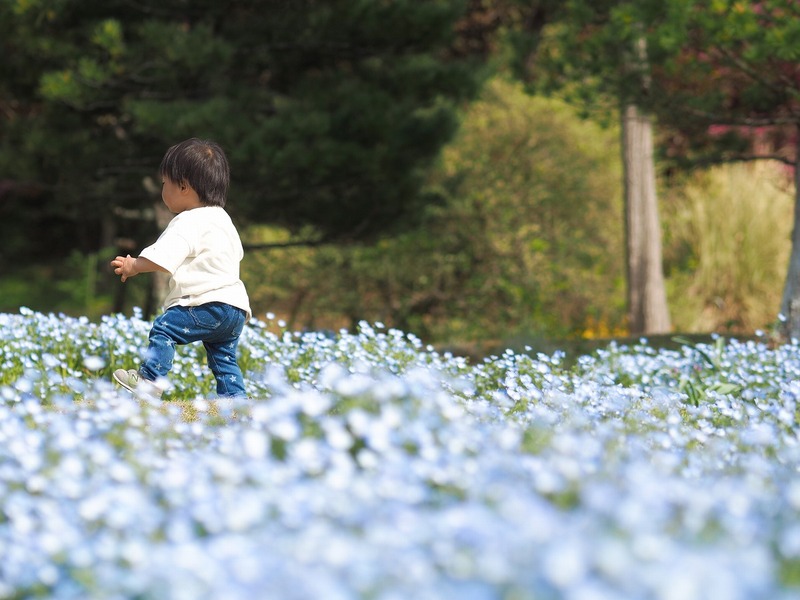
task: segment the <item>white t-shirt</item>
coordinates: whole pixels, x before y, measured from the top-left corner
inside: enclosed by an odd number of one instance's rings
[[[246,311],[249,319],[252,315],[246,290],[239,276],[239,264],[243,257],[243,249],[239,235],[227,212],[220,206],[204,206],[181,212],[172,219],[155,243],[142,250],[139,256],[146,258],[167,270],[170,274],[168,294],[164,302],[164,310],[174,306],[196,306],[212,302],[223,302]]]

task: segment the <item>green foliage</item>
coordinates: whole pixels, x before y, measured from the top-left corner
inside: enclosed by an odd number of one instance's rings
[[[533,55],[516,62],[532,68],[521,71],[535,89],[558,93],[590,114],[614,114],[621,103],[632,103],[654,116],[661,133],[660,157],[681,168],[699,163],[770,157],[792,164],[797,154],[797,124],[800,120],[796,70],[800,22],[797,2],[790,0],[758,2],[675,0],[610,0],[601,2],[574,0],[563,3]],[[722,238],[725,250],[716,249],[707,228],[699,226],[694,241],[696,250],[704,238],[703,258],[730,256],[726,270],[704,268],[706,281],[693,289],[686,279],[697,281],[686,269],[673,284],[671,312],[691,313],[690,302],[698,319],[675,318],[677,328],[722,328],[739,330],[762,326],[766,309],[774,320],[775,295],[781,284],[774,276],[777,252],[760,265],[749,259],[740,262],[739,237],[749,234],[738,216],[752,209],[747,197],[745,206],[733,207],[733,220],[718,218],[731,210],[726,206],[708,218],[738,229],[736,236]],[[692,254],[673,247],[668,251],[693,261]],[[790,278],[784,300],[797,295]],[[772,236],[767,245],[772,248],[787,238]],[[664,232],[673,239],[684,234],[671,232],[668,223]],[[697,303],[698,294],[708,293],[713,296]],[[780,215],[775,223],[787,224],[791,220]],[[729,283],[731,272],[739,288]],[[724,295],[712,292],[724,287]]]
[[[116,219],[113,208],[143,208],[156,201],[141,183],[156,167],[166,145],[189,135],[213,135],[228,148],[235,172],[230,207],[239,221],[276,225],[248,231],[251,243],[285,241],[291,236],[379,239],[377,245],[283,250],[249,259],[249,283],[262,310],[275,310],[298,326],[349,327],[362,318],[381,319],[437,339],[525,335],[569,335],[591,328],[613,330],[621,315],[620,235],[617,184],[609,181],[608,165],[616,161],[615,140],[598,133],[574,133],[562,105],[522,101],[517,92],[496,87],[471,112],[458,113],[480,84],[482,71],[455,50],[454,31],[467,3],[455,0],[417,1],[329,0],[314,3],[242,0],[230,3],[43,0],[10,0],[0,3],[0,228],[4,307],[35,304],[46,310],[96,310],[85,303],[88,275],[79,259],[53,267],[53,257],[84,256],[125,236],[140,248],[157,234],[151,223]],[[660,128],[680,129],[682,135],[669,135],[672,158],[680,160],[710,141],[731,156],[747,148],[736,129],[709,139],[711,117],[769,123],[797,115],[797,94],[793,79],[800,28],[794,1],[702,2],[692,0],[516,1],[482,1],[481,18],[505,14],[509,38],[534,54],[514,63],[534,69],[525,75],[595,114],[616,111],[619,97],[633,98],[658,114]],[[754,189],[743,205],[699,208],[726,196],[722,188],[694,180],[664,208],[671,307],[680,330],[761,328],[772,318],[788,233],[761,231],[761,222],[788,226],[783,195],[760,206],[778,213],[755,217],[755,198],[772,198],[770,190]],[[379,231],[415,220],[423,228],[389,240],[374,237]],[[463,117],[467,126],[438,164],[439,151]],[[634,58],[633,40],[645,38],[649,70]],[[29,262],[43,263],[20,278],[9,273]],[[94,297],[109,298],[108,282],[99,282]],[[553,21],[538,38],[541,14]]]
[[[751,126],[779,128],[779,132],[771,134],[770,142],[780,148],[793,133],[790,128],[798,119],[798,88],[795,71],[800,45],[800,14],[795,0],[769,0],[761,2],[686,0],[612,0],[601,2],[574,0],[563,4],[532,59],[526,61],[536,69],[522,73],[540,89],[556,90],[588,111],[606,111],[609,107],[608,98],[634,103],[657,116],[660,127],[681,131],[681,137],[673,136],[667,156],[682,165],[691,160],[735,159],[753,153],[749,139],[741,133],[752,135]],[[745,125],[745,130],[714,128],[710,125]]]
[[[633,103],[643,107],[642,99],[651,76],[648,71],[648,60],[654,49],[650,47],[653,42],[647,34],[650,30],[645,24],[663,28],[663,24],[674,10],[665,12],[665,6],[679,4],[650,0],[623,1],[609,0],[599,2],[587,0],[573,0],[562,4],[544,33],[543,39],[532,58],[527,63],[535,67],[519,73],[536,90],[557,93],[589,113],[602,114],[617,111],[620,103]],[[646,39],[644,55],[637,52],[637,45],[642,39]],[[668,43],[675,44],[673,39]]]
[[[579,334],[600,323],[612,329],[621,322],[623,308],[619,173],[618,153],[607,151],[617,143],[615,135],[579,118],[560,102],[528,97],[519,87],[497,79],[490,84],[480,100],[465,113],[463,129],[444,152],[441,163],[428,182],[427,193],[440,199],[429,210],[421,228],[366,247],[273,250],[263,255],[250,252],[245,259],[243,274],[255,306],[282,314],[292,327],[331,328],[354,325],[359,319],[378,320],[436,341],[507,339],[515,335],[557,337]],[[280,242],[279,232],[261,232],[266,238],[252,237],[251,243]]]
[[[724,350],[725,338],[717,338],[713,345],[707,349],[700,344],[693,344],[691,340],[678,336],[673,339],[690,349],[700,357],[694,369],[687,373],[683,373],[678,382],[677,389],[682,393],[686,394],[687,400],[690,404],[697,406],[709,400],[709,396],[715,394],[725,395],[730,394],[740,394],[744,389],[741,384],[728,382],[725,377]]]
[[[40,310],[44,310],[71,315],[85,315],[95,320],[110,311],[114,301],[114,293],[121,293],[122,289],[116,287],[113,292],[105,286],[105,277],[108,273],[107,262],[114,249],[104,249],[88,255],[75,251],[60,260],[40,263],[36,265],[7,270],[0,281],[0,312],[15,312],[22,306]],[[127,283],[124,290],[127,294],[127,302],[134,306],[145,306],[150,280],[143,277],[134,279]]]
[[[62,221],[79,223],[82,251],[92,251],[105,244],[97,230],[108,229],[114,207],[142,208],[154,201],[141,182],[154,172],[166,147],[188,136],[213,137],[229,151],[234,182],[230,207],[240,220],[279,224],[293,230],[312,225],[315,235],[333,238],[367,238],[410,221],[425,202],[419,193],[427,167],[457,128],[456,109],[476,92],[482,72],[470,58],[449,52],[455,37],[455,24],[467,7],[463,0],[414,1],[328,0],[319,3],[243,0],[225,3],[199,2],[80,2],[57,0],[4,2],[0,9],[3,56],[10,57],[0,69],[0,171],[36,185],[36,193]],[[70,246],[59,231],[58,246]],[[49,227],[45,212],[37,226]]]

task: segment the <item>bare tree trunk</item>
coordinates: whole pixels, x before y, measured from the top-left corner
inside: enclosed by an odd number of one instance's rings
[[[146,301],[144,311],[146,316],[149,317],[157,313],[168,293],[168,288],[169,274],[160,271],[156,271],[151,274],[152,279],[148,291],[148,297]],[[154,209],[155,219],[159,232],[163,231],[169,223],[173,217],[160,199],[155,204]]]
[[[797,125],[797,133],[794,175],[795,189],[795,209],[790,260],[781,305],[781,314],[785,319],[782,328],[782,333],[787,339],[796,338],[800,339],[800,124]]]
[[[622,148],[623,156],[627,253],[628,310],[630,333],[634,335],[670,332],[671,327],[663,275],[661,233],[658,211],[653,150],[652,125],[649,117],[641,113],[635,105],[630,104],[623,108],[622,121]]]

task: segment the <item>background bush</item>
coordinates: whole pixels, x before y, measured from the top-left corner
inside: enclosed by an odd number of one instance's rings
[[[621,326],[624,310],[623,255],[618,152],[608,150],[616,145],[616,133],[579,118],[560,101],[527,96],[518,86],[497,79],[463,117],[463,127],[454,142],[448,146],[427,184],[432,203],[419,230],[379,242],[376,246],[275,250],[247,255],[244,276],[255,304],[286,315],[291,327],[310,328],[349,326],[359,319],[380,320],[437,341],[504,339],[516,336],[570,336],[603,327],[608,331]],[[250,231],[255,241],[282,239],[279,230]]]

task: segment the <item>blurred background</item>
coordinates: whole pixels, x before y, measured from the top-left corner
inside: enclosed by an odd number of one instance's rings
[[[476,354],[521,344],[547,349],[555,340],[590,340],[652,333],[751,334],[775,327],[786,292],[796,197],[797,125],[800,120],[800,20],[795,0],[765,2],[437,0],[0,0],[0,311],[15,312],[21,308],[94,317],[141,307],[149,316],[159,310],[163,280],[145,275],[122,285],[107,264],[116,254],[136,253],[155,239],[170,217],[161,206],[158,166],[166,147],[191,136],[211,138],[223,145],[231,161],[232,183],[227,206],[246,244],[242,273],[257,318],[272,313],[291,329],[338,330],[365,320],[413,332],[428,343]],[[659,226],[645,235],[669,326],[653,329],[631,316],[632,289],[654,287],[632,275],[640,251],[632,244],[635,164],[651,166]],[[626,152],[625,115],[631,106],[644,115],[652,151]]]

